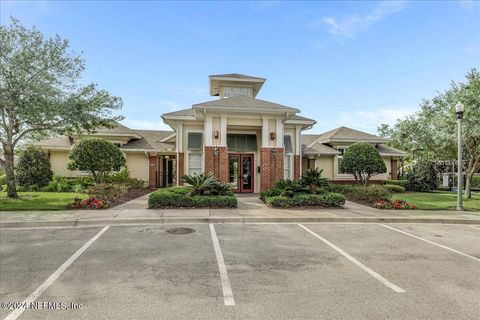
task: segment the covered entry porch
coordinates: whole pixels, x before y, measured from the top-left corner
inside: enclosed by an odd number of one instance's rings
[[[170,153],[168,154],[158,154],[149,156],[149,186],[152,188],[159,188],[168,187],[176,185],[177,181],[177,161],[175,153]]]

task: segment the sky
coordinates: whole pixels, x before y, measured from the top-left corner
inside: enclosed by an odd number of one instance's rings
[[[299,108],[302,115],[317,120],[317,125],[308,133],[320,133],[343,125],[374,134],[381,123],[392,123],[418,110],[421,102],[448,88],[451,81],[462,82],[470,68],[480,68],[480,1],[391,1],[287,2],[279,1],[247,2],[67,1],[44,1],[26,2],[1,0],[0,24],[9,25],[11,15],[28,27],[35,26],[48,37],[58,34],[69,40],[73,50],[81,52],[87,64],[81,82],[94,84],[123,99],[124,124],[135,129],[169,129],[159,118],[162,113],[189,108],[193,104],[217,99],[208,95],[208,74],[240,73],[268,79],[257,98]]]

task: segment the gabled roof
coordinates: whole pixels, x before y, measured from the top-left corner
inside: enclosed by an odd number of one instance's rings
[[[150,150],[166,152],[175,152],[175,144],[173,143],[161,142],[162,139],[171,135],[173,131],[147,130],[133,130],[142,136],[142,139],[132,140],[126,144],[123,145],[119,148],[122,150]]]
[[[362,142],[381,143],[385,143],[389,141],[389,140],[367,133],[357,130],[342,126],[338,128],[328,131],[319,135],[315,141],[323,143],[334,142]]]
[[[292,123],[290,124],[297,123],[306,123],[304,122],[311,124],[309,125],[313,125],[316,124],[316,120],[312,119],[297,115],[292,115],[291,118],[290,116],[286,122],[287,123]]]
[[[303,154],[308,156],[309,155],[337,155],[341,153],[337,150],[332,148],[326,145],[316,142],[311,146],[303,149]]]
[[[268,111],[277,112],[281,112],[298,113],[299,109],[290,107],[267,101],[253,98],[245,96],[236,96],[231,98],[219,99],[215,100],[197,104],[195,104],[191,107],[194,109],[219,109],[217,110],[225,109],[225,111],[236,112],[246,112],[250,113],[255,112],[262,112]]]
[[[377,145],[377,151],[378,151],[380,155],[389,156],[406,156],[407,154],[407,153],[398,149],[397,149],[383,145],[379,144],[381,145]]]
[[[189,109],[185,109],[177,111],[166,113],[162,114],[161,117],[165,119],[166,118],[194,118],[195,116],[195,110],[191,108]]]
[[[223,74],[211,75],[208,77],[213,78],[237,78],[255,80],[261,80],[265,81],[267,79],[263,78],[250,76],[242,74],[234,73],[230,73],[226,74]]]

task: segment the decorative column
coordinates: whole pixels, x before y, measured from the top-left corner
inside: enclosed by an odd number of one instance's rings
[[[177,175],[176,179],[177,185],[183,185],[183,182],[181,177],[184,175],[184,162],[183,141],[183,125],[184,124],[181,123],[177,124],[176,136],[177,166]]]
[[[221,181],[225,183],[229,181],[229,164],[226,141],[227,139],[227,119],[223,115],[220,119],[220,145],[213,145],[213,120],[211,116],[207,116],[205,122],[205,133],[206,137],[205,140],[204,155],[205,173],[211,173]]]
[[[158,167],[157,169],[158,162],[158,158],[157,156],[149,155],[148,159],[149,163],[149,187],[152,188],[156,188],[158,184],[157,183],[157,177]]]
[[[299,126],[295,126],[295,145],[294,166],[294,180],[296,180],[300,179],[301,175],[301,143],[300,139],[301,131],[301,127]]]

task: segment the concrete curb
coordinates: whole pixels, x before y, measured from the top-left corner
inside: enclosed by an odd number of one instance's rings
[[[143,218],[121,219],[96,219],[74,220],[14,221],[0,221],[0,229],[35,228],[75,227],[102,226],[142,225],[184,223],[236,223],[240,224],[257,223],[423,223],[446,224],[461,224],[480,225],[480,219],[460,219],[438,218],[414,218],[392,217],[261,217],[184,217]]]

